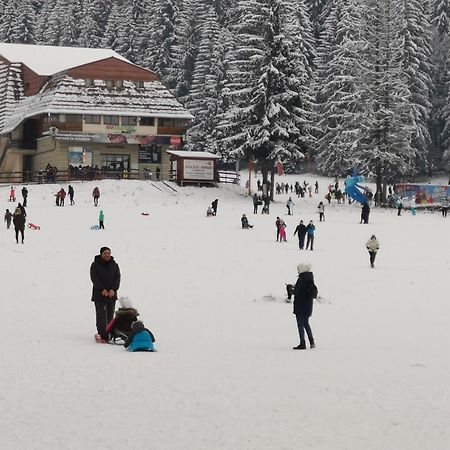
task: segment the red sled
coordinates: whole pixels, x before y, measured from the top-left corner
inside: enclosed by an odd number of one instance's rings
[[[29,223],[28,226],[28,228],[35,230],[40,230],[40,226],[36,225],[32,223]]]

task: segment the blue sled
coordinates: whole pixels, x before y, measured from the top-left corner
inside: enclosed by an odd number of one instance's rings
[[[365,194],[365,189],[360,186],[356,183],[364,182],[365,178],[362,176],[357,176],[353,177],[350,177],[345,180],[346,191],[349,196],[359,203],[363,204],[367,202],[367,198]]]

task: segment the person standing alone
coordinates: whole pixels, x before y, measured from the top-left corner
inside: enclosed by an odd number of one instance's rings
[[[370,264],[373,269],[374,265],[374,264],[376,256],[380,246],[379,242],[374,234],[373,234],[366,244],[366,247],[369,252],[370,260]]]
[[[111,250],[107,247],[100,248],[100,254],[95,256],[94,260],[90,268],[90,277],[93,285],[91,301],[95,303],[96,317],[96,323],[97,333],[94,337],[98,343],[107,343],[109,338],[109,334],[106,330],[107,324],[113,319],[117,297],[117,292],[120,286],[121,276],[119,266],[111,255]]]
[[[306,228],[307,237],[306,248],[307,251],[310,246],[310,250],[313,251],[314,240],[315,236],[315,227],[312,220],[311,220]]]
[[[104,214],[103,210],[101,210],[99,216],[99,229],[105,229],[104,226]]]
[[[100,191],[98,187],[95,187],[92,194],[94,203],[94,206],[98,206],[98,200],[100,196]]]
[[[24,235],[25,223],[26,219],[25,216],[22,211],[19,207],[17,207],[14,213],[13,221],[15,229],[15,235],[17,245],[19,242],[19,231],[21,235],[21,241],[23,245],[24,241]]]
[[[70,184],[68,187],[68,193],[70,200],[70,204],[73,205],[75,204],[74,199],[74,190],[72,186]]]
[[[311,265],[302,263],[297,265],[298,277],[294,290],[294,295],[293,312],[296,318],[300,342],[299,346],[293,347],[294,350],[302,350],[306,349],[305,330],[310,344],[310,348],[315,348],[315,343],[311,328],[309,324],[309,319],[313,311],[313,299],[316,298],[318,293],[317,288],[314,282],[314,276],[311,270]]]

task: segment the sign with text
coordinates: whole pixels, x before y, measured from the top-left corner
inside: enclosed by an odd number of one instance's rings
[[[200,160],[184,159],[184,179],[191,180],[197,180],[214,181],[214,162],[211,160]]]

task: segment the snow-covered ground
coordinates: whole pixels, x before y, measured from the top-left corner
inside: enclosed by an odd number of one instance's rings
[[[63,449],[260,450],[303,449],[326,450],[445,450],[450,442],[449,358],[450,322],[448,279],[450,266],[449,223],[437,213],[418,212],[415,217],[406,211],[398,218],[395,210],[372,210],[369,225],[361,225],[358,205],[326,205],[326,222],[319,224],[316,208],[331,180],[312,176],[280,176],[277,181],[320,181],[320,194],[311,199],[294,198],[294,216],[286,216],[286,195],[278,196],[269,216],[252,214],[252,200],[237,185],[214,188],[177,187],[177,194],[159,183],[120,181],[74,183],[76,206],[55,207],[54,195],[61,185],[29,185],[28,221],[41,225],[41,231],[26,230],[25,245],[15,243],[12,229],[0,228],[1,272],[0,448],[7,450]],[[95,322],[88,268],[102,245],[109,245],[123,275],[119,294],[128,296],[156,337],[158,353],[129,353],[119,346],[95,344]],[[299,340],[291,304],[285,303],[285,282],[295,282],[298,262],[311,262],[320,293],[311,322],[317,345],[315,350],[293,351]],[[299,251],[293,232],[300,219],[316,221],[315,251]],[[365,243],[374,232],[382,245],[374,269],[370,268]],[[287,223],[288,243],[275,243],[275,217],[280,214]],[[214,198],[219,198],[218,217],[206,218],[206,208]],[[105,231],[91,230],[101,208],[105,213]],[[91,191],[97,183],[102,193],[98,209],[92,205]],[[4,211],[8,206],[9,186],[1,186],[0,199]],[[242,231],[240,217],[245,211],[255,228]]]

